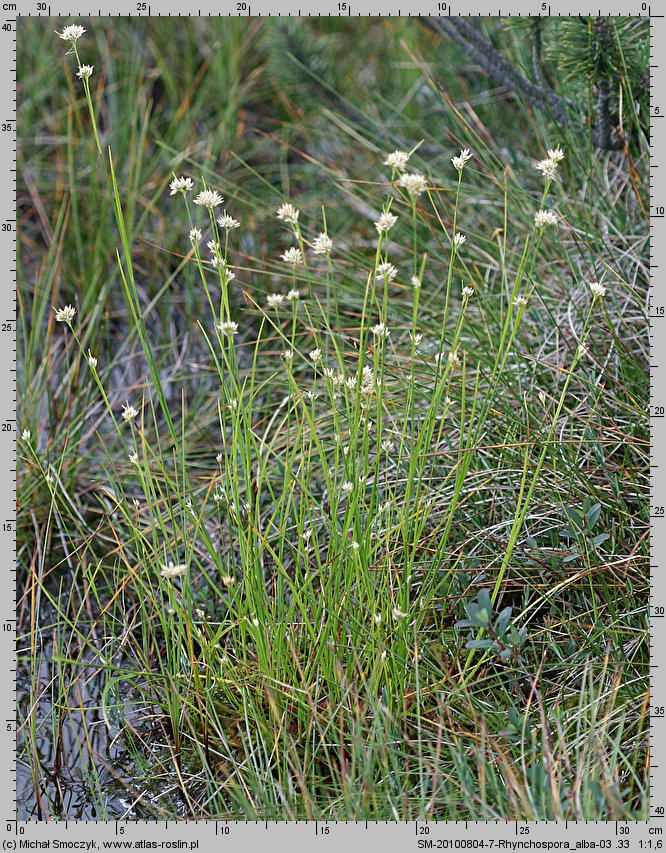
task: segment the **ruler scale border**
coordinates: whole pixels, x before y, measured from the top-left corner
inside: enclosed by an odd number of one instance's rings
[[[483,3],[455,4],[418,0],[419,12],[404,8],[408,0],[330,2],[297,0],[292,9],[287,1],[277,10],[265,0],[215,5],[212,9],[183,10],[167,2],[119,2],[108,9],[64,8],[42,2],[0,3],[0,38],[11,33],[12,49],[4,51],[0,61],[13,86],[4,88],[0,122],[13,126],[11,132],[0,133],[6,186],[10,187],[0,214],[3,257],[11,261],[8,271],[14,286],[3,288],[0,306],[0,343],[5,367],[0,372],[0,392],[5,403],[0,421],[11,424],[12,445],[5,436],[0,444],[0,458],[12,476],[12,489],[0,491],[0,528],[5,546],[13,548],[12,582],[17,605],[16,470],[21,423],[17,423],[17,228],[17,41],[19,17],[61,17],[74,20],[91,17],[344,17],[441,15],[521,17],[532,16],[623,15],[650,18],[650,261],[649,284],[650,346],[650,586],[650,820],[642,822],[568,821],[412,821],[408,823],[377,821],[310,821],[284,822],[232,820],[168,821],[22,821],[15,819],[17,738],[15,692],[5,691],[3,720],[5,737],[0,739],[0,763],[5,804],[5,820],[0,811],[0,834],[4,850],[49,848],[102,849],[105,842],[131,842],[135,849],[155,841],[158,849],[219,850],[221,842],[256,849],[310,850],[314,843],[332,850],[344,843],[352,850],[366,849],[368,843],[382,844],[386,850],[489,849],[505,850],[578,848],[647,851],[662,849],[666,826],[666,689],[659,662],[659,652],[666,647],[666,577],[659,561],[666,562],[666,340],[659,327],[666,325],[666,294],[658,289],[659,270],[666,266],[666,162],[658,162],[666,146],[666,122],[659,121],[666,113],[666,63],[654,62],[666,45],[666,18],[655,3],[606,3],[603,9],[579,9],[546,2],[517,2],[498,7]],[[17,667],[17,611],[0,613],[6,678],[14,683]]]

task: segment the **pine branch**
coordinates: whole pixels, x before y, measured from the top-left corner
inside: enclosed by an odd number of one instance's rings
[[[517,71],[482,33],[463,18],[438,16],[419,18],[424,25],[441,35],[447,35],[462,48],[473,62],[479,65],[492,80],[510,90],[521,94],[530,105],[543,109],[549,108],[554,118],[562,124],[569,123],[567,109],[575,109],[574,103],[542,85],[536,85]]]

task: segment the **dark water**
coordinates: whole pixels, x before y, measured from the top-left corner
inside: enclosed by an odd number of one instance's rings
[[[150,749],[160,749],[150,725],[154,718],[150,708],[144,707],[145,698],[138,698],[136,687],[119,679],[109,683],[93,638],[80,647],[60,650],[51,630],[56,623],[55,608],[42,607],[37,627],[20,647],[17,671],[17,812],[19,819],[134,819],[158,816],[162,790],[153,780],[143,784],[137,780],[147,779],[151,760]],[[137,764],[138,750],[128,750],[128,727],[142,744],[141,767]],[[104,647],[104,638],[99,638],[99,646]],[[42,630],[39,625],[52,626]]]
[[[19,663],[17,675],[18,743],[17,764],[17,811],[19,819],[46,819],[55,817],[73,819],[129,818],[134,816],[132,785],[123,767],[127,762],[126,750],[118,741],[118,734],[102,712],[103,685],[96,669],[80,665],[69,694],[69,708],[57,707],[59,668],[48,660],[54,648],[50,642],[43,650],[38,672],[33,672],[30,663]]]

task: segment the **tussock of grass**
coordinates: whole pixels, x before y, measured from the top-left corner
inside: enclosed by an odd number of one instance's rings
[[[623,153],[599,154],[517,105],[515,130],[487,103],[482,124],[462,91],[443,98],[419,53],[425,33],[388,21],[378,28],[377,58],[401,48],[399,101],[378,99],[362,123],[338,91],[324,113],[297,111],[293,97],[303,82],[302,62],[292,82],[275,67],[281,23],[239,22],[177,24],[184,79],[167,62],[175,22],[94,23],[75,49],[96,71],[82,82],[65,62],[69,91],[47,117],[27,98],[20,121],[50,131],[47,147],[24,130],[20,159],[28,207],[21,249],[22,440],[19,485],[22,578],[21,754],[34,815],[141,816],[403,819],[627,819],[647,817],[647,242],[644,139],[629,168]],[[414,148],[406,170],[424,174],[428,189],[411,196],[384,158],[407,138]],[[411,102],[418,90],[448,120],[446,137],[433,139]],[[59,54],[41,22],[27,22],[23,50]],[[566,153],[552,182],[532,167],[559,143]],[[29,92],[57,91],[39,63],[22,77]],[[210,213],[192,200],[205,188],[219,188],[226,201]],[[194,190],[168,195],[173,173],[193,176]],[[538,209],[554,210],[558,224],[535,228]],[[296,223],[274,217],[285,202],[301,210]],[[50,308],[70,302],[78,313],[61,323]],[[382,212],[399,218],[386,234],[373,226]],[[459,171],[449,162],[463,146],[474,154]],[[242,224],[222,230],[216,220],[224,208]],[[331,252],[312,253],[321,232],[332,238]],[[279,259],[290,247],[301,252],[297,265]],[[308,33],[291,23],[294,46]],[[208,240],[225,264],[211,265]]]

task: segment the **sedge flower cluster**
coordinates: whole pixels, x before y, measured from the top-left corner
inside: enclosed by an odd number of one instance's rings
[[[535,163],[535,168],[540,172],[545,179],[551,181],[556,179],[558,165],[564,158],[565,154],[559,146],[557,148],[548,150],[548,157]]]

